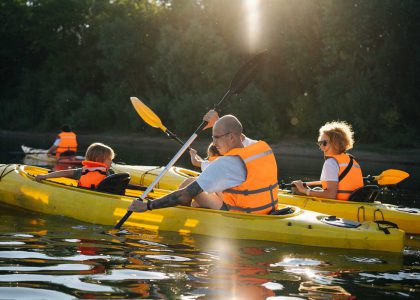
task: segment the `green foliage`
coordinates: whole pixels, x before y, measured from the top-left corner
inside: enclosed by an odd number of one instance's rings
[[[223,112],[237,115],[244,125],[247,134],[254,137],[276,140],[286,136],[299,136],[313,139],[321,125],[334,119],[346,120],[354,126],[357,140],[368,143],[381,142],[390,146],[409,145],[418,141],[420,110],[419,91],[420,47],[419,28],[420,2],[413,0],[338,1],[334,0],[264,0],[252,11],[247,10],[242,0],[167,0],[163,1],[137,0],[2,0],[0,4],[0,26],[1,98],[0,125],[2,129],[19,130],[55,130],[64,122],[71,123],[74,128],[84,131],[139,131],[148,134],[160,134],[140,121],[129,101],[130,96],[138,96],[157,113],[165,125],[180,135],[189,135],[198,126],[204,113],[224,95],[235,72],[251,54],[265,48],[270,50],[269,62],[253,83],[238,97],[233,97],[223,108]],[[260,33],[252,46],[248,35],[253,29]],[[255,13],[259,16],[258,23],[252,25],[247,17]]]

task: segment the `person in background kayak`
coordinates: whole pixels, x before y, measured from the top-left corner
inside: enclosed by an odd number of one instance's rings
[[[92,189],[96,188],[99,183],[109,175],[111,175],[111,171],[109,169],[115,156],[115,154],[112,148],[101,143],[93,143],[88,148],[85,156],[86,160],[82,162],[83,166],[82,168],[70,169],[38,175],[34,178],[38,182],[45,179],[50,178],[64,177],[71,178],[78,180],[78,187],[92,188]]]
[[[207,168],[209,164],[220,156],[220,154],[217,149],[213,144],[214,143],[210,143],[207,150],[207,157],[204,159],[200,157],[195,149],[190,149],[190,154],[191,162],[195,167],[199,167],[203,171]]]
[[[137,200],[133,201],[128,210],[137,212],[181,205],[190,206],[193,198],[199,207],[257,214],[268,214],[275,209],[277,202],[277,167],[275,158],[271,149],[264,141],[254,141],[248,146],[244,147],[242,140],[242,125],[237,118],[232,115],[225,115],[219,119],[217,113],[211,109],[203,119],[209,123],[206,128],[213,127],[213,143],[222,156],[214,161],[193,181],[189,185],[161,198],[146,203]],[[221,197],[219,192],[223,193]]]
[[[354,134],[351,125],[343,121],[333,121],[327,123],[319,129],[319,135],[317,144],[324,153],[325,161],[322,170],[320,180],[322,185],[322,189],[312,189],[307,186],[318,185],[320,182],[307,182],[305,186],[301,180],[293,181],[292,184],[295,185],[299,193],[309,196],[342,200],[347,200],[352,192],[364,185],[362,173],[360,166],[352,156],[345,151],[352,149],[354,142],[353,138]]]
[[[77,150],[78,143],[77,142],[77,138],[76,134],[72,131],[69,125],[63,125],[61,129],[62,131],[63,132],[59,133],[55,140],[53,144],[48,150],[48,155],[52,155],[55,151],[55,155],[58,159],[61,156],[66,156],[75,155]]]

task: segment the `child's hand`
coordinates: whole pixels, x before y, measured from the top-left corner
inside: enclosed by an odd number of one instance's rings
[[[189,152],[191,157],[195,157],[197,154],[197,150],[190,148],[190,151]]]
[[[39,175],[38,175],[35,177],[35,181],[40,182],[42,180],[46,179],[46,176],[41,174]]]
[[[190,151],[189,150],[192,165],[197,166],[195,167],[200,167],[201,165],[201,163],[198,158],[197,152],[196,150],[191,148]]]

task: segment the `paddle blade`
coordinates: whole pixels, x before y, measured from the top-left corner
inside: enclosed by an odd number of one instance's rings
[[[254,78],[258,71],[264,63],[268,55],[268,50],[264,50],[253,57],[238,70],[233,79],[230,86],[229,91],[233,94],[238,94],[248,85],[250,81]]]
[[[153,127],[158,128],[159,128],[165,132],[166,128],[162,123],[160,119],[152,110],[136,97],[131,97],[130,99],[132,104],[134,107],[139,116],[148,124]]]
[[[389,169],[384,171],[379,175],[374,177],[374,178],[378,183],[380,185],[392,185],[396,184],[409,177],[409,173],[399,170],[393,169]]]

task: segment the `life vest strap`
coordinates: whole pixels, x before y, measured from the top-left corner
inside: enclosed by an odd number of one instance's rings
[[[350,194],[354,192],[351,190],[337,190],[337,193],[345,193],[348,194],[346,193]]]
[[[101,167],[96,167],[98,168],[84,168],[82,171],[82,175],[85,175],[90,172],[98,172],[103,175],[108,175],[108,173],[107,173],[105,168]]]
[[[349,156],[350,160],[347,166],[339,176],[339,180],[338,180],[339,182],[348,174],[350,170],[353,166],[353,162],[354,160],[352,156],[350,154]]]
[[[271,150],[267,150],[267,151],[256,154],[245,159],[244,160],[245,164],[246,163],[259,158],[272,154],[274,152]]]
[[[272,190],[278,187],[278,183],[276,183],[274,184],[260,189],[252,190],[242,190],[228,189],[222,192],[226,193],[237,194],[245,195],[256,194],[271,190]]]
[[[242,207],[230,205],[226,203],[225,204],[228,209],[229,210],[233,210],[240,211],[248,213],[251,213],[257,211],[266,209],[270,207],[275,207],[278,203],[278,199],[276,199],[270,203],[267,204],[262,206],[250,208],[248,207]]]

